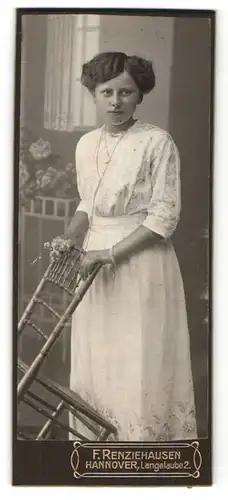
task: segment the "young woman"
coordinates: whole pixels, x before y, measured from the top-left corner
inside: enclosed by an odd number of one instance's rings
[[[179,159],[178,150],[171,136],[165,131],[154,125],[142,123],[134,117],[136,107],[142,102],[143,96],[155,87],[155,77],[151,63],[138,57],[114,52],[99,54],[83,66],[81,81],[89,90],[103,119],[103,126],[84,135],[79,141],[76,148],[76,164],[78,188],[81,200],[65,237],[75,239],[83,227],[88,229],[82,246],[86,251],[81,263],[81,276],[86,277],[96,263],[102,263],[102,268],[72,318],[70,386],[105,417],[117,427],[117,434],[111,438],[121,441],[149,441],[191,439],[197,437],[189,339],[183,283],[177,259],[170,238],[177,226],[181,209]],[[81,429],[72,417],[70,425]]]

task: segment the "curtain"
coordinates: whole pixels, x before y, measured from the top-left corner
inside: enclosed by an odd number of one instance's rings
[[[46,57],[45,80],[44,115],[44,128],[49,129],[63,131],[72,131],[79,127],[92,127],[96,125],[96,111],[95,106],[87,89],[83,88],[80,82],[80,77],[82,64],[93,57],[99,50],[100,16],[96,15],[76,15],[47,15],[47,40]]]
[[[21,52],[21,66],[20,87],[21,85],[20,92],[20,127],[23,128],[25,124],[25,104],[26,86],[27,58],[27,17],[25,14],[22,18],[22,31]]]

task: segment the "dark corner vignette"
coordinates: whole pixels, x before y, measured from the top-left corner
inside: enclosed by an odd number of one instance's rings
[[[212,321],[212,272],[213,178],[215,15],[215,11],[132,9],[17,9],[15,80],[14,174],[13,351],[13,423],[13,462],[12,485],[133,486],[210,486],[212,482]],[[172,238],[182,273],[186,298],[186,308],[191,339],[191,357],[195,403],[197,436],[169,440],[169,424],[166,439],[146,440],[135,439],[115,438],[119,423],[108,418],[84,398],[84,387],[82,383],[76,401],[72,399],[72,381],[70,386],[70,337],[73,333],[68,323],[78,306],[94,287],[102,271],[103,260],[88,271],[89,263],[83,262],[84,283],[74,303],[72,297],[75,292],[73,285],[79,276],[82,259],[81,248],[84,237],[81,232],[74,242],[76,250],[67,249],[70,257],[51,267],[48,251],[43,249],[44,245],[66,231],[84,194],[74,180],[75,146],[86,133],[102,126],[86,96],[91,90],[93,83],[84,74],[84,86],[79,88],[79,72],[75,80],[80,98],[80,117],[75,111],[69,65],[66,80],[58,80],[58,71],[53,78],[47,62],[52,50],[47,48],[47,15],[78,15],[78,30],[83,33],[81,64],[92,58],[91,46],[97,47],[96,53],[115,50],[132,53],[132,41],[129,28],[124,22],[124,16],[129,16],[129,25],[136,26],[132,18],[140,16],[141,30],[139,51],[146,61],[150,59],[149,49],[144,41],[149,32],[149,19],[158,20],[153,40],[156,54],[151,53],[151,60],[162,57],[165,69],[156,70],[154,63],[155,80],[167,77],[167,89],[152,91],[140,90],[144,102],[136,105],[140,116],[139,123],[150,123],[150,117],[160,129],[168,131],[180,153],[182,182],[182,213],[178,228]],[[102,154],[107,154],[104,163],[109,170],[128,138],[129,131],[137,149],[138,122],[131,122],[129,101],[121,99],[111,118],[110,111],[106,124],[106,135],[101,136],[97,156],[102,165]],[[53,331],[50,306],[61,319],[70,303],[72,308],[64,325],[64,339],[58,321],[53,338],[53,350],[44,348],[44,355],[49,361],[37,360],[35,386],[31,386],[29,380],[23,385],[25,373],[47,341],[46,334],[51,338]],[[20,321],[47,269],[47,294],[36,296],[40,308],[37,317],[29,313],[23,326],[23,340],[18,344],[15,337]],[[111,252],[102,255],[109,266],[120,266],[122,250],[115,241]],[[62,426],[50,424],[53,414],[63,397],[65,411],[59,410]],[[56,296],[56,302],[48,302],[59,279],[64,269],[60,299]],[[34,390],[35,396],[27,409],[22,408],[21,401]],[[23,163],[23,175],[30,175],[22,189],[17,167]],[[195,129],[198,115],[198,128],[202,133],[202,148],[199,153]],[[97,20],[86,20],[89,15],[101,16],[101,31],[96,39]],[[64,85],[71,85],[68,108],[64,108]],[[26,71],[22,69],[22,40],[26,40]],[[29,321],[37,326],[38,319],[38,341],[34,335],[30,338]],[[190,20],[195,21],[193,47],[187,48],[192,32]],[[172,28],[159,24],[161,18],[174,20]],[[133,80],[133,92],[137,92],[141,84],[137,76]],[[93,240],[93,229],[86,227],[89,246]],[[169,54],[165,44],[172,36],[173,52]],[[140,181],[146,191],[146,172],[140,172]],[[204,129],[209,114],[210,124],[210,141]],[[55,30],[57,44],[61,42],[65,27],[62,23],[62,36]],[[115,28],[123,42],[123,50],[116,41]],[[144,227],[151,230],[154,220],[148,218]],[[109,75],[113,96],[118,89]],[[42,312],[43,302],[49,306],[46,318]],[[23,28],[23,18],[26,14],[32,17]],[[122,135],[114,145],[115,130]],[[68,440],[69,427],[77,433]],[[69,421],[67,411],[73,407],[74,411]],[[85,150],[92,150],[93,144],[88,142]],[[192,91],[186,84],[188,77],[192,84]],[[17,403],[18,383],[21,400]],[[75,416],[81,415],[79,428]],[[53,60],[57,62],[58,54],[53,52]],[[200,175],[196,170],[200,163],[202,167]],[[40,397],[46,399],[44,410]],[[20,361],[18,380],[17,365],[18,357]],[[92,34],[90,40],[86,38],[87,31]],[[183,59],[183,53],[189,55],[189,60]],[[201,115],[196,111],[201,102]],[[126,132],[123,124],[130,121]],[[112,18],[113,33],[108,18]],[[206,20],[211,27],[207,33]],[[72,37],[75,29],[70,25]],[[93,209],[97,209],[95,196]],[[37,392],[36,380],[41,388]],[[207,73],[210,66],[210,82]],[[21,162],[21,150],[25,153]],[[195,426],[190,422],[189,430]],[[168,69],[172,57],[172,67]],[[195,170],[190,171],[195,162]],[[130,85],[124,81],[121,85]]]

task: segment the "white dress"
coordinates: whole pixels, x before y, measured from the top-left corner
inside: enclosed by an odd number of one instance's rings
[[[114,269],[108,265],[103,267],[72,317],[70,387],[117,427],[117,435],[110,438],[120,441],[149,441],[193,439],[197,437],[188,329],[183,284],[178,262],[170,238],[177,225],[180,213],[180,189],[179,154],[173,140],[169,134],[157,127],[136,121],[124,136],[107,134],[105,143],[103,128],[85,134],[80,140],[76,149],[76,164],[78,185],[81,201],[77,209],[88,212],[90,227],[83,246],[88,250],[109,248],[128,235],[141,224],[164,237],[161,242],[135,254]],[[70,417],[70,425],[80,430],[80,424],[76,423],[74,417]],[[112,159],[107,166],[107,146]]]

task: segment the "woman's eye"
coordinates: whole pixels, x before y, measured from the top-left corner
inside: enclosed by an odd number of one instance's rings
[[[131,91],[127,90],[123,90],[122,93],[122,95],[127,96],[131,94]]]
[[[125,97],[130,95],[133,93],[129,90],[122,90],[120,93],[120,95]],[[110,90],[105,90],[102,92],[105,97],[110,97],[112,95],[112,91]]]

